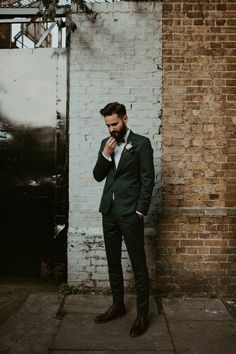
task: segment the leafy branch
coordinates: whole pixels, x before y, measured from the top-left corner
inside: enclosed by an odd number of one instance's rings
[[[58,6],[59,0],[42,0],[42,2],[44,6],[42,20],[43,18],[43,22],[45,22],[49,20],[54,21],[54,20],[56,16],[57,9],[60,7]]]
[[[43,12],[43,17],[42,15],[43,21],[44,22],[51,20],[49,21],[54,21],[56,16],[57,10],[61,7],[58,5],[59,1],[60,0],[42,0],[42,1],[44,8],[42,12]],[[94,11],[88,7],[84,0],[72,0],[73,2],[77,4],[82,11],[83,12],[88,15],[90,15],[94,14]]]

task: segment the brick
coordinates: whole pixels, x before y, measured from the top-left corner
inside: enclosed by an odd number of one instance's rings
[[[205,256],[204,262],[205,261],[220,262],[226,262],[228,260],[228,256],[224,255],[217,255],[211,254],[213,255]],[[218,266],[217,267],[218,269]]]
[[[236,163],[222,163],[221,165],[221,169],[224,170],[236,170]]]
[[[203,258],[202,255],[193,255],[181,254],[180,257],[180,261],[190,262],[201,261],[202,261]]]
[[[180,245],[183,246],[201,246],[203,245],[203,241],[201,240],[180,240]]]
[[[187,254],[197,254],[198,253],[198,249],[193,247],[188,247],[187,250]]]
[[[173,10],[173,5],[172,4],[164,3],[163,4],[163,9],[162,7],[163,12],[169,12]]]
[[[235,26],[236,24],[236,19],[228,19],[226,23],[227,23],[227,26]]]
[[[226,11],[227,9],[227,5],[225,4],[217,4],[216,6],[216,10],[219,11]]]

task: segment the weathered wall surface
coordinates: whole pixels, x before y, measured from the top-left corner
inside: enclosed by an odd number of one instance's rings
[[[158,225],[159,231],[157,265],[158,285],[161,291],[181,293],[196,293],[235,294],[236,290],[236,166],[236,7],[235,1],[212,0],[206,1],[165,1],[163,3],[163,133],[162,160],[163,208]]]
[[[92,5],[93,10],[97,12],[96,21],[89,20],[83,13],[75,13],[72,18],[79,28],[72,35],[70,55],[70,117],[69,140],[69,222],[68,245],[68,283],[75,285],[102,286],[109,286],[106,260],[102,232],[101,216],[98,211],[99,203],[104,183],[98,183],[93,179],[92,170],[97,158],[98,149],[101,141],[108,133],[103,120],[100,116],[99,109],[109,102],[120,101],[126,105],[129,118],[129,127],[135,132],[145,135],[150,138],[153,146],[156,172],[156,183],[149,215],[146,219],[146,247],[151,278],[155,281],[155,271],[156,250],[155,246],[156,230],[156,212],[160,205],[160,157],[161,91],[162,83],[161,60],[161,2],[135,3],[120,2],[111,4],[105,3]],[[123,260],[126,286],[132,284],[133,277],[126,250],[124,245]]]

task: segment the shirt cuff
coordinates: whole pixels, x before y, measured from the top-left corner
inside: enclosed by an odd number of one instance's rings
[[[144,216],[141,212],[137,211],[136,212],[136,213],[142,216],[143,218]]]
[[[106,156],[102,151],[102,154],[107,160],[111,162],[112,161],[111,156],[107,157],[109,156]]]

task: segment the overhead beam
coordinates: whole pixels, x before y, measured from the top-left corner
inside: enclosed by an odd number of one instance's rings
[[[6,19],[17,17],[32,17],[36,15],[40,12],[40,9],[36,8],[0,8],[0,19],[8,18]],[[63,17],[67,14],[68,10],[68,8],[61,8],[57,10],[56,15],[58,17]]]
[[[32,21],[33,20],[29,17],[30,18],[19,18],[5,19],[1,19],[0,17],[0,24],[7,23],[30,23],[28,22],[39,23],[37,22],[41,23],[42,22],[42,18],[40,17]],[[61,20],[61,17],[55,17],[53,21],[57,21]],[[47,22],[52,22],[52,20],[48,20]]]

